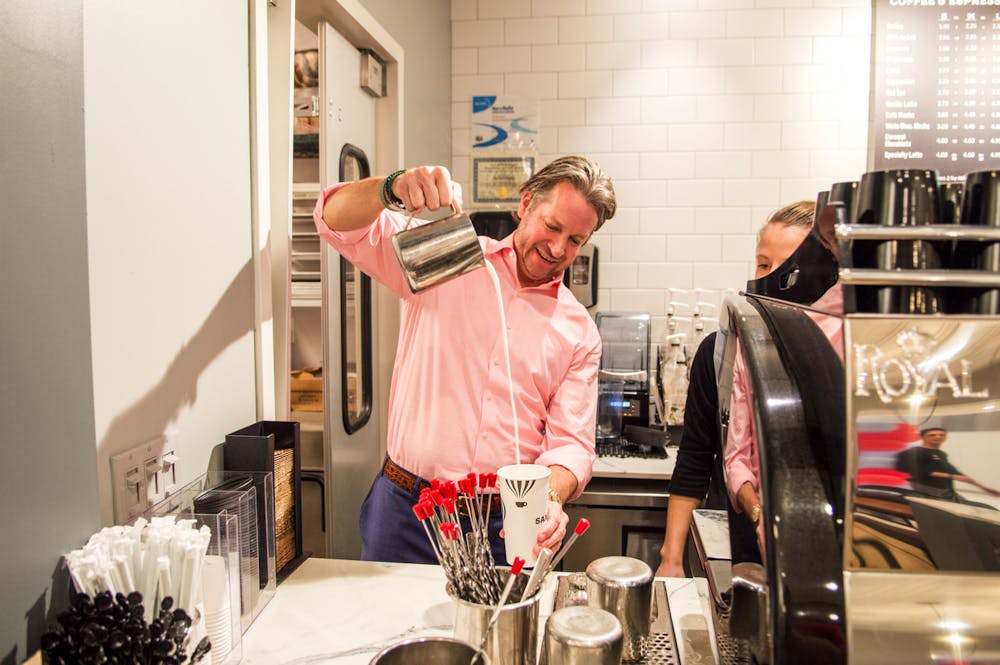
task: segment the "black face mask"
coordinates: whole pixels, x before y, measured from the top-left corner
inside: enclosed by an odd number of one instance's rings
[[[747,281],[746,290],[747,294],[755,294],[805,305],[813,303],[838,281],[838,262],[834,255],[818,235],[818,231],[815,226],[789,258],[773,271],[761,278]]]

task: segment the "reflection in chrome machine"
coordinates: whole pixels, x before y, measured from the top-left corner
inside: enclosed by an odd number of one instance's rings
[[[763,537],[762,564],[738,556],[738,513],[731,516],[732,561],[704,561],[713,599],[713,616],[723,662],[895,664],[930,663],[1000,663],[1000,279],[1000,172],[969,173],[962,189],[940,187],[932,170],[866,172],[858,182],[837,184],[822,194],[813,236],[836,254],[844,304],[842,362],[818,328],[815,309],[783,301],[781,291],[808,277],[808,265],[782,265],[771,292],[730,299],[723,320],[731,329],[720,374],[720,405],[729,405],[738,342],[751,394]]]
[[[1000,583],[994,573],[1000,571],[1000,473],[1000,414],[996,411],[1000,390],[1000,322],[994,317],[859,317],[847,320],[849,433],[853,485],[846,526],[845,571],[850,637],[859,653],[879,653],[891,647],[896,655],[877,662],[1000,662]]]

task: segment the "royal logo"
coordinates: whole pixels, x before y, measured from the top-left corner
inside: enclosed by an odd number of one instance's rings
[[[938,343],[929,335],[919,331],[914,327],[899,333],[896,338],[896,342],[902,352],[902,356],[887,358],[879,346],[867,344],[854,344],[855,389],[853,394],[858,397],[869,397],[872,389],[885,405],[900,399],[934,399],[940,390],[949,390],[955,399],[989,398],[989,389],[977,391],[973,389],[971,362],[966,360],[939,360],[931,354]]]

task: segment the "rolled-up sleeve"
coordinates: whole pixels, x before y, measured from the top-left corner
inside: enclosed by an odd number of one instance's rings
[[[561,465],[574,474],[578,483],[574,493],[568,500],[577,499],[591,479],[595,452],[596,415],[597,407],[597,377],[601,354],[601,342],[595,328],[584,344],[577,348],[565,377],[561,382],[549,405],[543,451],[534,463],[546,466]]]
[[[725,452],[725,472],[727,489],[732,505],[740,512],[737,497],[740,487],[748,481],[759,493],[757,453],[753,420],[752,399],[746,368],[739,347],[737,348],[730,407],[729,422]]]
[[[323,190],[314,209],[313,215],[318,234],[339,253],[361,271],[389,288],[401,298],[406,298],[412,295],[392,245],[391,236],[405,225],[405,219],[402,215],[384,209],[370,226],[347,232],[335,231],[329,228],[323,219],[323,211],[327,198],[341,188],[351,183],[338,183]]]

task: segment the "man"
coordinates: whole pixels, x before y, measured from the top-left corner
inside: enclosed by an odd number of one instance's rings
[[[970,503],[954,489],[954,480],[970,484],[993,496],[1000,496],[1000,491],[986,486],[961,472],[948,461],[948,456],[941,449],[947,438],[947,429],[937,426],[920,429],[921,445],[905,449],[896,455],[896,470],[909,474],[911,487],[920,493],[939,498],[966,503]]]
[[[362,271],[389,287],[401,298],[401,326],[390,396],[386,460],[361,509],[362,559],[430,563],[436,560],[425,532],[410,510],[426,482],[435,478],[456,480],[471,472],[488,473],[515,462],[513,425],[497,298],[489,274],[481,269],[416,294],[410,293],[391,245],[391,236],[405,226],[409,215],[451,207],[461,212],[459,189],[443,166],[422,166],[376,178],[335,185],[322,193],[314,214],[319,234]],[[595,163],[585,158],[572,156],[555,160],[522,185],[515,233],[500,241],[480,237],[484,257],[496,270],[504,303],[519,431],[521,462],[548,466],[551,472],[546,520],[539,529],[535,551],[543,547],[556,548],[564,537],[568,519],[560,504],[579,495],[590,478],[594,455],[597,379],[601,345],[595,323],[560,280],[584,242],[616,211],[612,182]],[[490,529],[495,560],[504,561],[500,511],[493,508]]]

